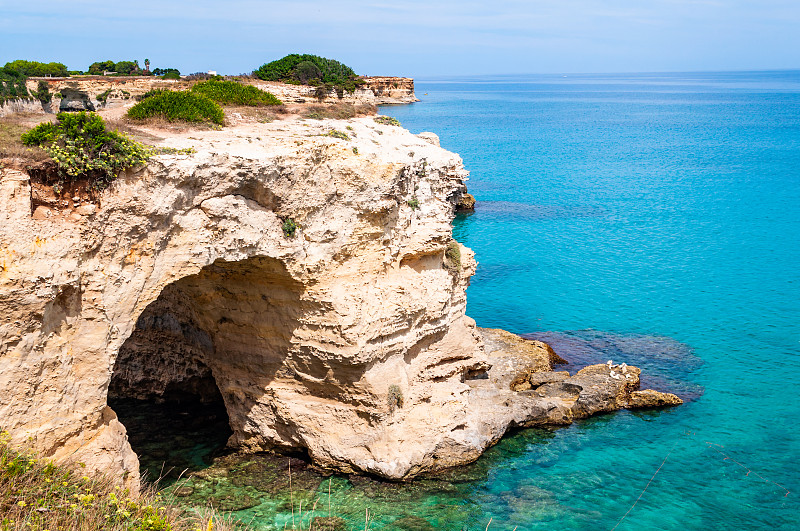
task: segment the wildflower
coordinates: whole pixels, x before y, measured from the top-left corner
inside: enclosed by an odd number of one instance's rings
[[[20,500],[17,504],[20,507],[25,507],[27,505],[25,501]]]

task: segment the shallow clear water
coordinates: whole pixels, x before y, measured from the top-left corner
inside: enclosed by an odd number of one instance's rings
[[[621,412],[590,419],[556,431],[526,430],[506,438],[474,465],[409,485],[395,486],[358,478],[330,477],[332,514],[345,518],[352,529],[363,529],[365,508],[376,516],[371,529],[486,529],[546,529],[669,530],[800,529],[800,410],[797,400],[800,371],[800,72],[605,76],[544,76],[416,81],[420,104],[382,108],[414,132],[436,131],[444,147],[461,154],[471,174],[469,189],[479,199],[475,213],[455,220],[454,237],[475,251],[480,264],[468,293],[468,313],[481,326],[502,328],[551,341],[562,356],[577,362],[625,361],[645,368],[647,384],[686,396],[686,405],[659,412]],[[287,478],[288,461],[254,457],[200,477],[186,501],[223,500],[256,529],[292,528],[290,494],[262,478]],[[295,469],[295,488],[306,509],[318,499],[318,515],[328,515],[328,479],[311,471]]]

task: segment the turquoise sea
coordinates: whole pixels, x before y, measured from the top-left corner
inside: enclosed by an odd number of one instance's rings
[[[471,175],[468,187],[478,200],[475,213],[456,220],[453,236],[476,252],[480,265],[468,291],[468,313],[481,325],[552,339],[559,353],[603,361],[611,357],[651,369],[653,385],[668,387],[691,399],[686,405],[658,413],[616,413],[574,425],[545,440],[522,434],[492,451],[493,467],[487,478],[472,485],[469,497],[501,529],[612,529],[638,499],[617,529],[800,529],[800,128],[800,71],[775,72],[540,76],[418,80],[419,104],[381,108],[414,132],[436,131],[444,148],[460,153]],[[525,499],[531,489],[548,494],[547,502]]]
[[[688,403],[672,410],[621,412],[593,418],[559,430],[522,430],[507,437],[473,465],[409,484],[394,485],[357,477],[324,477],[293,461],[293,493],[288,500],[288,459],[250,459],[207,470],[190,484],[188,503],[212,501],[259,529],[307,528],[312,515],[344,517],[351,529],[363,529],[367,509],[373,518],[369,529],[444,530],[800,530],[800,83],[800,72],[482,77],[417,80],[418,104],[381,108],[414,132],[436,131],[444,148],[460,153],[471,174],[469,188],[478,201],[474,214],[457,217],[453,236],[476,252],[479,266],[468,292],[468,313],[483,327],[498,327],[544,339],[575,364],[613,360],[643,367],[646,385],[679,393]],[[199,451],[192,435],[185,440],[189,463]],[[307,513],[298,515],[298,501]]]

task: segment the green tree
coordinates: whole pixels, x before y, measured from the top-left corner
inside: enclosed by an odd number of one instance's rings
[[[42,77],[46,76],[63,77],[68,77],[68,73],[67,68],[64,64],[55,62],[45,63],[35,61],[19,60],[6,63],[4,69],[8,72],[15,72],[19,75],[27,77]]]
[[[117,73],[125,75],[131,75],[138,72],[139,68],[137,62],[138,61],[121,61],[114,64],[114,69]]]
[[[105,61],[101,61],[92,63],[89,67],[88,72],[91,75],[103,75],[107,71],[114,71],[115,67],[115,62],[110,60]]]

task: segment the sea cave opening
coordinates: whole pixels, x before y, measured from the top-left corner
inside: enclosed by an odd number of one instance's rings
[[[212,336],[197,324],[191,302],[175,285],[166,287],[157,300],[150,304],[137,320],[134,331],[120,349],[108,390],[108,403],[126,427],[130,444],[140,461],[140,469],[145,479],[170,483],[186,471],[199,470],[208,465],[212,457],[223,451],[232,432],[223,397],[207,361],[215,352]]]
[[[287,355],[290,339],[299,317],[302,285],[292,280],[281,262],[261,257],[234,262],[218,261],[202,269],[199,273],[182,278],[166,286],[136,319],[134,330],[118,351],[108,390],[108,403],[126,429],[132,449],[139,457],[142,472],[149,481],[159,480],[161,486],[169,485],[183,474],[205,468],[242,438],[252,435],[247,426],[249,413],[264,400],[263,390],[274,378]]]

